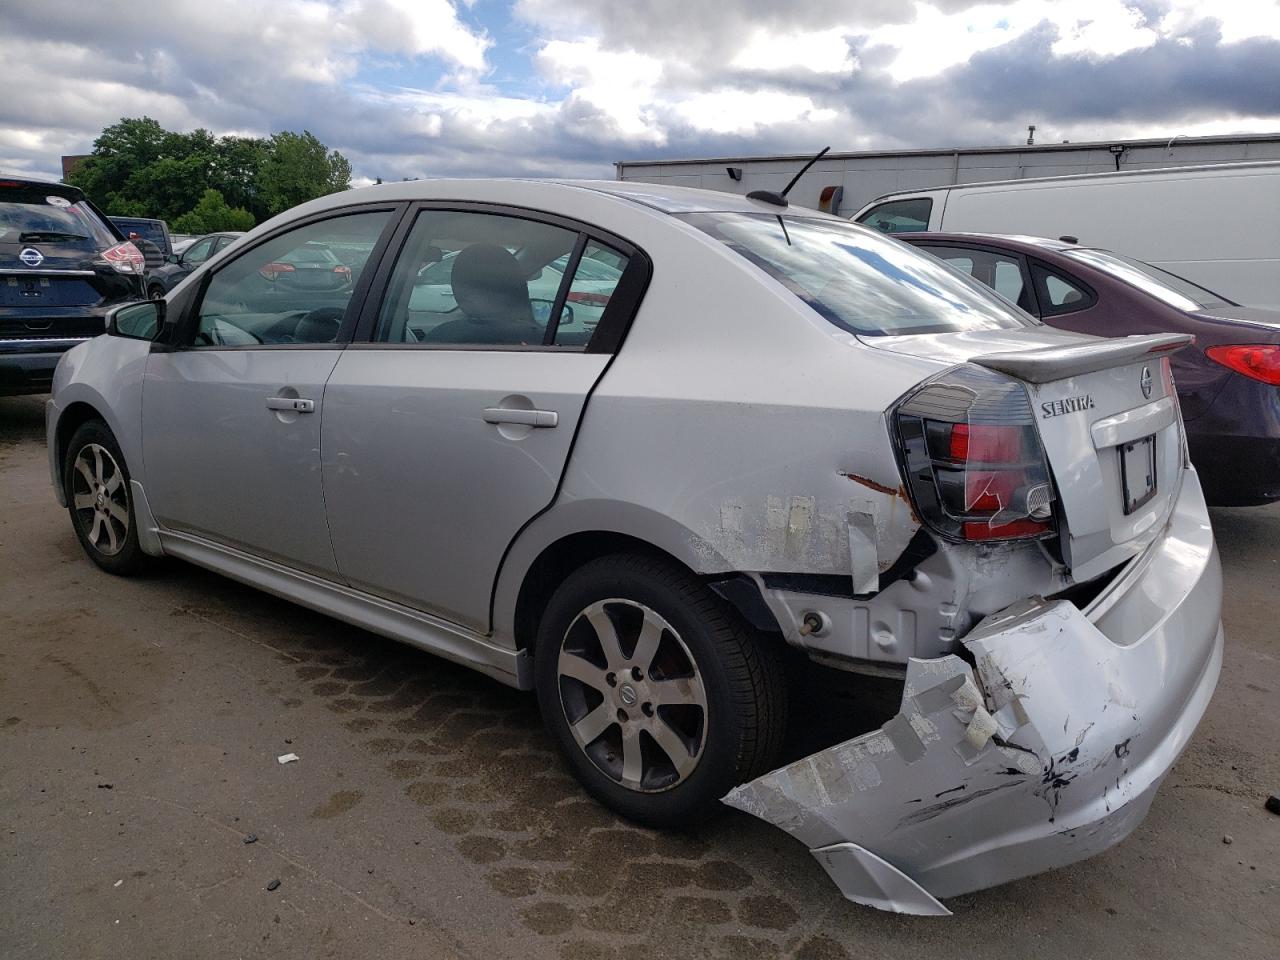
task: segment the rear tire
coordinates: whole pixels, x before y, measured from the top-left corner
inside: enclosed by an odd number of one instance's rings
[[[619,553],[592,561],[568,576],[552,597],[541,620],[535,648],[535,680],[542,717],[574,775],[594,798],[632,821],[655,827],[687,827],[722,810],[719,801],[731,788],[774,767],[786,729],[787,691],[783,667],[775,647],[741,621],[690,572],[660,559]]]
[[[63,483],[73,528],[86,554],[101,569],[117,575],[130,575],[142,569],[148,559],[140,547],[128,473],[123,455],[111,430],[101,420],[90,420],[81,425],[72,436],[63,463]]]

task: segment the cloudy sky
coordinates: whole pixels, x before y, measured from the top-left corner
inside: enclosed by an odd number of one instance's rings
[[[258,135],[308,129],[351,159],[358,184],[378,176],[499,175],[612,176],[614,160],[811,151],[829,143],[837,150],[1017,143],[1034,122],[1041,140],[1280,131],[1280,0],[996,0],[624,0],[170,0],[154,6],[131,0],[43,0],[4,5],[0,60],[7,65],[0,107],[0,170],[57,175],[61,154],[87,152],[100,129],[123,116],[151,116],[169,128]]]

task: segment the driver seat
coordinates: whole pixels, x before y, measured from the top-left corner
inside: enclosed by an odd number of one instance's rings
[[[543,331],[534,321],[526,277],[516,258],[503,247],[489,243],[478,243],[464,248],[457,256],[451,269],[451,284],[455,302],[463,317],[436,326],[424,335],[424,342],[467,344],[536,344],[542,341]]]

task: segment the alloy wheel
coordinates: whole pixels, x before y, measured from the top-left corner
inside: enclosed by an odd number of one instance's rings
[[[687,779],[696,768],[705,746],[708,720],[707,694],[695,660],[677,632],[657,612],[635,601],[614,598],[598,601],[580,612],[562,638],[557,665],[560,704],[575,742],[600,770],[623,787],[639,792],[658,792],[672,788]]]
[[[128,491],[121,468],[110,452],[100,444],[90,443],[82,447],[76,457],[71,479],[73,507],[82,525],[87,540],[97,551],[106,556],[114,556],[125,546],[129,528],[129,512]]]

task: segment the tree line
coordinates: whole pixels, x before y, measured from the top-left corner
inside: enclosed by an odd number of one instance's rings
[[[261,221],[305,201],[350,188],[351,170],[349,162],[310,133],[281,132],[267,138],[216,136],[204,129],[183,133],[168,131],[150,117],[126,118],[105,128],[95,141],[92,152],[66,179],[110,215],[166,219],[174,232],[196,234],[225,230],[248,230]]]

